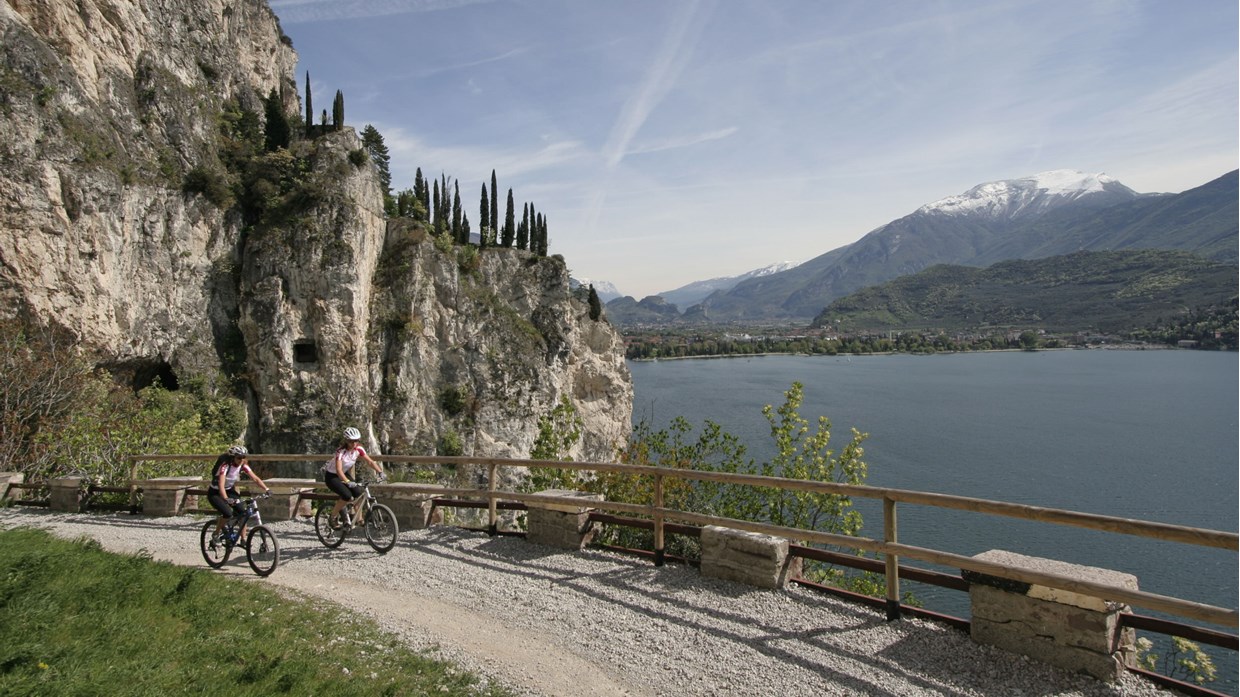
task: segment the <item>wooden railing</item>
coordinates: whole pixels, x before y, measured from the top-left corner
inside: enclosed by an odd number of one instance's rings
[[[656,563],[662,563],[665,527],[668,521],[719,526],[782,537],[792,541],[830,545],[884,555],[886,571],[886,600],[890,611],[898,612],[900,595],[898,565],[901,557],[1078,593],[1231,628],[1238,627],[1238,610],[1066,576],[1015,568],[948,552],[899,543],[897,505],[903,503],[1015,518],[1233,551],[1239,549],[1237,533],[950,495],[898,489],[660,467],[605,463],[463,457],[374,455],[381,462],[413,466],[471,465],[488,467],[488,485],[486,489],[409,485],[411,491],[487,501],[489,527],[497,529],[499,501],[562,504],[563,498],[499,490],[497,474],[500,468],[553,468],[647,476],[652,480],[651,505],[607,501],[591,502],[593,508],[652,519]],[[670,479],[692,480],[872,499],[883,502],[883,538],[879,540],[714,516],[663,507],[664,481]],[[136,487],[141,461],[214,460],[214,455],[141,455],[131,457],[131,484]],[[251,461],[325,461],[330,455],[251,455]]]

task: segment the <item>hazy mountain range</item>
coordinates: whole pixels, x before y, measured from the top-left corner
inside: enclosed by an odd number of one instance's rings
[[[1057,170],[1022,178],[981,184],[964,193],[927,204],[910,214],[875,229],[854,243],[825,253],[791,268],[771,273],[752,272],[729,287],[717,287],[694,305],[691,292],[680,296],[690,299],[681,305],[666,296],[710,282],[704,281],[640,301],[623,297],[607,302],[608,317],[618,325],[677,322],[742,322],[774,320],[809,321],[833,301],[859,290],[940,264],[985,267],[1003,260],[1036,259],[1079,252],[1137,249],[1173,249],[1232,265],[1237,263],[1238,178],[1235,170],[1201,186],[1178,194],[1140,194],[1107,175]]]

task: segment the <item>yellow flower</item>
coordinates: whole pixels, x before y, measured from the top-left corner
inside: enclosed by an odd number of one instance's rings
[[[37,667],[41,670],[46,670],[49,668],[48,664],[47,664],[43,662],[39,662]]]

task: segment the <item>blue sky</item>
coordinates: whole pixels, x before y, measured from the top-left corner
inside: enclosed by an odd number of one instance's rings
[[[316,113],[329,108],[336,89],[344,93],[347,125],[378,128],[390,152],[393,190],[412,188],[415,169],[459,181],[463,206],[476,230],[481,187],[495,169],[501,193],[512,188],[518,214],[526,201],[548,216],[550,252],[563,254],[574,277],[610,282],[636,298],[782,261],[804,261],[847,244],[926,203],[967,190],[977,184],[1058,169],[1104,172],[1140,192],[1179,192],[1205,183],[1239,166],[1238,13],[1236,0],[884,0],[269,0],[300,57],[296,83],[302,91],[309,70]]]

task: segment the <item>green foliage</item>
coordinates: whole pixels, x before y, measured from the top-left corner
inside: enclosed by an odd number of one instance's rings
[[[765,406],[764,411],[777,452],[770,461],[760,464],[747,457],[745,445],[718,425],[707,420],[696,439],[692,438],[693,427],[681,417],[674,418],[668,429],[654,431],[644,422],[635,427],[633,437],[617,456],[624,463],[713,472],[748,474],[855,485],[863,484],[867,473],[861,443],[869,436],[852,429],[852,439],[837,453],[829,448],[831,436],[829,419],[820,416],[814,428],[798,413],[804,395],[801,383],[793,383],[780,407]],[[864,521],[848,496],[708,482],[673,479],[664,481],[664,507],[724,517],[852,536],[858,535]],[[602,473],[586,486],[611,500],[650,505],[653,486],[650,476],[623,473]],[[833,569],[820,568],[809,573],[823,581],[881,595],[883,586],[863,577],[850,577]],[[606,528],[599,541],[626,546],[650,546],[650,533],[623,528]],[[680,540],[677,554],[693,554],[694,542]]]
[[[1180,637],[1171,637],[1171,650],[1161,656],[1152,652],[1153,644],[1148,638],[1140,637],[1136,643],[1138,664],[1148,670],[1160,673],[1175,679],[1200,685],[1217,679],[1217,670],[1210,655],[1203,650],[1196,643]]]
[[[201,194],[217,207],[227,208],[232,205],[234,198],[226,175],[221,171],[200,166],[192,169],[186,173],[182,185],[182,191],[188,194]]]
[[[355,150],[351,150],[348,155],[348,159],[350,163],[359,168],[366,164],[370,160],[365,150],[361,149],[357,149]]]
[[[412,651],[399,639],[347,609],[324,603],[291,599],[273,588],[202,570],[153,561],[148,554],[120,555],[104,552],[94,540],[61,541],[38,529],[0,530],[0,597],[6,607],[0,618],[0,693],[11,695],[183,695],[200,693],[206,685],[227,686],[227,692],[240,695],[425,695],[504,694],[499,686],[482,687],[474,675]]]
[[[471,245],[464,245],[457,248],[457,259],[458,267],[463,274],[469,275],[473,275],[477,274],[481,267],[481,258],[478,249]]]
[[[568,395],[561,395],[560,400],[548,414],[538,417],[538,432],[529,457],[535,460],[573,461],[570,455],[572,449],[580,440],[584,423]],[[529,479],[524,488],[529,491],[538,491],[546,489],[578,489],[582,484],[577,470],[558,468],[531,468]]]
[[[244,411],[238,401],[213,394],[199,381],[188,380],[185,389],[170,392],[156,384],[137,393],[114,383],[107,374],[95,371],[87,360],[72,349],[71,341],[46,330],[31,330],[10,322],[0,324],[0,468],[23,472],[31,482],[72,475],[84,476],[101,484],[114,485],[127,481],[130,468],[125,456],[143,453],[217,452],[231,444],[244,427]],[[201,463],[163,463],[143,469],[141,477],[200,473]]]
[[[274,152],[280,149],[287,149],[291,142],[291,128],[288,117],[284,110],[282,100],[273,87],[264,102],[264,108],[266,120],[265,127],[265,147],[267,151]]]
[[[445,388],[440,392],[439,403],[441,407],[450,417],[454,417],[464,413],[471,404],[472,400],[471,396],[461,387],[453,385]]]
[[[437,447],[437,454],[445,456],[459,456],[464,454],[464,449],[462,440],[459,434],[454,431],[449,430],[440,437]]]

